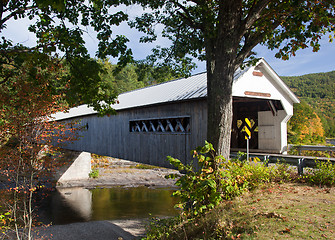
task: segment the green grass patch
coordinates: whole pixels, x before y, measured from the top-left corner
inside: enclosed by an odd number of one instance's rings
[[[225,201],[215,208],[198,218],[188,219],[180,216],[172,219],[154,220],[149,227],[146,239],[259,239],[335,239],[335,190],[332,188],[323,188],[307,186],[303,184],[293,183],[268,183],[258,188],[232,200]]]
[[[130,166],[129,168],[142,169],[157,169],[162,167],[152,166],[154,165],[142,164],[138,164],[134,166]]]

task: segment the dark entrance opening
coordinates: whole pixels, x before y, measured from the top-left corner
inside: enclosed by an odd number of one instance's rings
[[[250,149],[258,149],[258,112],[263,111],[271,111],[274,116],[276,115],[278,110],[283,110],[282,103],[278,100],[271,100],[252,98],[233,97],[233,120],[232,125],[231,144],[231,148],[238,149],[246,149],[246,142],[244,128],[245,124],[245,118],[249,119],[251,123],[251,138],[249,142]]]

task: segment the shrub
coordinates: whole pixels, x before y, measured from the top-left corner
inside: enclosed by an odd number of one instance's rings
[[[95,168],[93,168],[89,174],[89,177],[92,178],[98,178],[99,174],[99,169]]]
[[[331,163],[329,159],[328,161],[324,162],[325,161],[316,161],[316,168],[312,170],[303,177],[307,182],[317,185],[322,186],[334,186],[335,184],[335,165]]]
[[[203,212],[210,210],[220,203],[222,199],[222,195],[220,191],[221,185],[221,175],[223,170],[221,163],[225,160],[220,156],[215,157],[214,150],[212,144],[206,142],[204,147],[199,147],[193,151],[193,156],[197,158],[199,169],[197,171],[193,165],[185,165],[179,160],[168,156],[167,160],[180,171],[186,174],[179,178],[176,184],[181,189],[174,192],[174,196],[179,196],[180,202],[177,207],[181,208],[186,215],[195,216]],[[174,178],[179,177],[179,175],[172,174],[167,177]]]
[[[269,168],[257,158],[250,160],[239,160],[237,159],[227,160],[220,156],[215,156],[215,151],[210,143],[206,142],[204,146],[193,150],[193,155],[198,161],[198,170],[192,165],[184,165],[180,160],[170,157],[167,158],[170,163],[180,171],[185,173],[175,184],[181,188],[173,194],[180,197],[180,203],[176,206],[182,209],[185,215],[195,216],[214,208],[223,200],[231,199],[242,194],[244,192],[256,188],[259,184],[269,182],[275,179],[280,180],[288,178],[287,173],[283,174],[281,170],[286,169],[283,164],[276,168],[274,167]],[[176,178],[176,175],[169,175],[169,178]]]
[[[292,166],[289,165],[284,163],[280,163],[278,162],[277,164],[271,167],[271,181],[276,182],[285,182],[296,181],[299,177],[299,176],[296,170],[293,169]]]
[[[12,223],[13,223],[13,219],[11,217],[11,212],[6,212],[4,213],[0,213],[0,237],[2,240],[1,236],[1,234],[3,238],[4,237],[6,236],[6,231],[10,229],[11,222]],[[1,205],[0,208],[1,210]]]

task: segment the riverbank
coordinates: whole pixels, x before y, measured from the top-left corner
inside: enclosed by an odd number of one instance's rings
[[[128,188],[144,186],[150,188],[175,188],[175,180],[171,179],[166,179],[165,176],[169,174],[180,174],[175,170],[150,166],[141,164],[134,162],[109,157],[93,156],[92,161],[92,168],[97,170],[99,173],[98,177],[77,181],[70,181],[58,184],[57,188],[66,190],[72,188],[79,187],[87,189],[117,187]],[[145,229],[148,219],[128,219],[124,220],[112,220],[81,222],[62,225],[54,225],[42,227],[38,227],[34,229],[35,239],[81,239],[85,240],[96,239],[122,239],[126,240],[139,239],[145,236]],[[1,182],[5,183],[7,179],[4,175]],[[72,196],[67,193],[64,195],[68,198]]]
[[[175,188],[175,180],[164,178],[170,174],[180,174],[176,170],[145,165],[130,161],[115,158],[92,155],[92,167],[99,175],[95,178],[90,178],[86,180],[74,181],[70,181],[58,184],[57,188],[82,187],[90,189],[95,188],[122,187],[125,188],[144,186],[151,188]],[[96,239],[105,239],[128,240],[139,239],[145,236],[145,229],[148,219],[127,219],[129,220],[96,221],[63,225],[55,225],[44,228],[40,228],[36,229],[39,237],[45,237],[57,240],[70,239]]]
[[[157,167],[141,164],[135,162],[109,157],[105,157],[93,155],[92,160],[92,169],[97,172],[97,177],[84,180],[67,181],[56,185],[60,188],[73,187],[82,187],[90,189],[97,187],[114,187],[118,186],[127,188],[143,186],[155,188],[160,187],[175,188],[175,180],[171,179],[166,179],[165,177],[170,174],[179,174],[178,170]]]
[[[228,201],[224,201],[211,211],[191,221],[180,219],[159,222],[155,224],[152,232],[148,231],[147,233],[149,237],[160,236],[161,238],[176,239],[284,239],[288,240],[305,239],[335,239],[335,188],[314,186],[303,183],[285,182],[269,182],[261,185],[256,188]]]

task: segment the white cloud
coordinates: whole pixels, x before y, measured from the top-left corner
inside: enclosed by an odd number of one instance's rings
[[[255,48],[259,57],[264,57],[280,76],[284,76],[301,75],[309,73],[330,71],[335,70],[335,43],[329,43],[327,35],[321,41],[321,48],[319,52],[313,53],[311,49],[306,49],[298,51],[296,56],[287,61],[274,58],[275,51],[271,51],[262,45]],[[123,23],[119,26],[113,26],[115,36],[116,35],[126,35],[130,40],[128,46],[132,49],[135,59],[143,59],[151,53],[151,49],[157,45],[165,47],[169,46],[169,40],[159,37],[155,43],[139,43],[139,39],[143,34],[139,32],[135,29],[131,29],[126,23]],[[27,19],[20,19],[18,20],[12,20],[7,23],[7,28],[2,31],[2,35],[7,37],[17,43],[21,43],[32,47],[36,43],[36,39],[34,35],[28,31],[28,27],[31,22]],[[86,32],[84,38],[86,45],[91,56],[94,57],[97,50],[98,42],[96,38],[96,33],[90,28],[86,28]],[[127,12],[131,18],[144,11],[138,6],[130,6],[128,7],[122,6],[116,9]],[[205,63],[197,61],[198,69],[195,70],[194,73],[205,71],[206,68]],[[111,59],[115,64],[116,60]]]
[[[320,50],[317,52],[313,52],[311,48],[301,50],[297,51],[296,56],[291,58],[286,61],[281,60],[274,57],[276,51],[271,51],[266,48],[267,47],[259,46],[256,48],[256,52],[258,52],[260,57],[264,57],[280,76],[294,76],[320,72],[326,72],[335,70],[335,43],[329,43],[328,36],[324,36],[320,42],[321,46]]]

